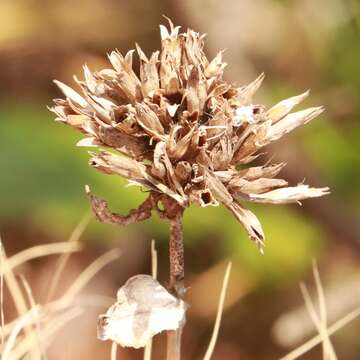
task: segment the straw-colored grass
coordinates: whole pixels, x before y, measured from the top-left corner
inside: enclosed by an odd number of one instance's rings
[[[232,264],[230,261],[227,266],[223,281],[222,287],[220,295],[217,313],[213,331],[211,339],[204,357],[204,360],[210,360],[214,351],[220,327],[223,310],[224,306],[225,298],[231,271]]]
[[[23,251],[7,259],[7,257],[0,238],[0,286],[1,350],[2,360],[19,360],[25,357],[33,360],[46,359],[46,351],[56,337],[57,333],[68,323],[84,313],[86,307],[93,306],[107,306],[114,300],[97,294],[85,295],[80,294],[86,286],[101,269],[111,262],[119,258],[120,252],[116,250],[112,250],[102,255],[82,271],[61,297],[53,299],[62,273],[71,253],[81,249],[79,240],[89,220],[88,214],[74,231],[67,242],[39,245]],[[319,334],[285,356],[280,360],[294,360],[305,354],[317,345],[322,344],[324,360],[337,360],[334,348],[330,340],[330,336],[360,315],[360,307],[354,310],[329,327],[327,323],[326,303],[325,296],[316,264],[314,262],[313,271],[317,293],[319,313],[317,313],[316,308],[305,285],[300,284],[306,307]],[[21,285],[13,271],[17,267],[36,258],[59,254],[48,295],[48,300],[44,304],[36,303],[30,285],[22,274],[20,277]],[[212,358],[218,336],[231,269],[231,263],[229,263],[224,276],[213,332],[207,349],[203,359],[208,360]],[[9,293],[19,316],[15,320],[6,323],[3,305],[4,301],[4,285],[8,287]],[[157,253],[154,240],[151,245],[152,269],[153,278],[157,278]],[[144,360],[151,360],[152,344],[150,341],[144,352]],[[117,345],[113,342],[110,356],[111,360],[117,360]]]
[[[81,245],[76,243],[64,242],[58,242],[60,243],[41,244],[43,245],[34,246],[18,253],[15,255],[7,259],[7,270],[5,270],[5,275],[7,271],[13,270],[20,265],[33,259],[51,255],[72,253],[81,250]]]
[[[329,327],[327,327],[327,317],[325,297],[317,265],[315,261],[313,263],[313,274],[315,282],[319,308],[319,316],[316,311],[315,307],[308,290],[305,284],[301,283],[300,287],[308,313],[312,320],[318,333],[318,335],[314,337],[285,356],[279,360],[294,360],[305,354],[317,345],[322,344],[323,354],[323,360],[336,360],[337,358],[335,351],[330,339],[330,336],[355,319],[360,315],[360,306],[339,320]]]
[[[2,275],[8,288],[14,303],[16,309],[19,316],[26,314],[28,310],[25,299],[17,280],[13,272],[11,267],[9,266],[7,256],[3,247],[1,253]],[[36,342],[36,339],[32,331],[31,327],[25,321],[23,329],[26,339],[30,342]],[[42,356],[38,347],[33,347],[29,352],[29,358],[36,360]],[[4,345],[5,349],[9,348]],[[6,359],[4,355],[2,359]],[[16,329],[19,327],[17,325]]]
[[[54,339],[57,332],[69,322],[83,313],[85,306],[107,306],[110,302],[108,298],[93,295],[82,298],[80,293],[96,274],[106,265],[119,258],[119,250],[112,250],[99,257],[84,270],[60,298],[41,304],[36,302],[33,295],[29,284],[24,277],[20,276],[22,280],[22,288],[18,282],[13,270],[24,263],[40,257],[57,254],[61,255],[54,272],[48,298],[52,299],[61,274],[71,253],[80,250],[79,240],[89,220],[88,214],[74,231],[67,242],[39,245],[25,250],[7,259],[0,240],[0,263],[1,267],[0,278],[1,324],[1,334],[2,340],[0,348],[3,360],[17,360],[25,357],[36,360],[46,358],[46,350]],[[3,306],[3,285],[7,286],[12,300],[18,313],[18,318],[6,324]]]
[[[62,253],[57,262],[56,267],[55,273],[52,279],[47,297],[47,303],[52,299],[54,295],[60,279],[61,275],[64,270],[67,263],[70,257],[71,253]],[[75,247],[79,246],[79,241],[89,222],[91,218],[91,212],[89,211],[83,218],[80,222],[76,227],[69,238],[68,242],[68,246],[71,245]]]

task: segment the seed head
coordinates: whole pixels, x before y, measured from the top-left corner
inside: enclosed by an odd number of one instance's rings
[[[295,202],[308,198],[323,196],[328,193],[328,188],[311,188],[303,184],[293,187],[287,187],[287,181],[275,178],[285,164],[267,164],[253,167],[249,164],[258,157],[258,150],[299,126],[309,122],[323,111],[322,106],[291,113],[292,109],[308,96],[309,92],[287,99],[268,109],[262,105],[254,104],[253,97],[264,79],[263,74],[247,86],[237,87],[223,80],[223,72],[226,64],[222,59],[223,53],[219,52],[213,60],[209,61],[204,52],[204,36],[189,29],[183,33],[169,21],[170,29],[160,24],[161,50],[154,53],[148,58],[138,45],[124,56],[115,51],[108,55],[112,68],[94,72],[84,65],[84,81],[76,80],[81,90],[82,96],[60,81],[54,81],[65,95],[65,99],[55,99],[52,111],[57,115],[57,119],[85,133],[86,137],[77,145],[98,148],[97,152],[91,152],[90,165],[103,173],[119,175],[149,190],[153,205],[160,201],[167,203],[172,202],[184,209],[194,202],[203,207],[224,204],[244,226],[250,237],[261,249],[264,244],[264,235],[261,225],[256,216],[242,205],[242,201],[277,204]],[[139,77],[133,69],[133,56],[136,51],[140,61]],[[117,152],[110,152],[106,148]]]

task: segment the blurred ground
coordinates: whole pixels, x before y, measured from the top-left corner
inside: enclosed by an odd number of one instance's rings
[[[281,315],[303,304],[297,282],[311,279],[311,259],[317,257],[324,284],[335,286],[351,278],[356,289],[359,285],[357,270],[360,262],[359,186],[360,168],[360,122],[360,6],[357,0],[283,0],[163,1],[86,0],[73,1],[37,0],[1,0],[0,8],[0,233],[9,255],[34,244],[65,240],[89,207],[83,188],[87,183],[100,195],[108,199],[114,209],[124,212],[137,205],[144,195],[135,188],[124,188],[124,182],[97,173],[88,167],[86,152],[74,146],[80,135],[53,122],[53,116],[46,108],[52,98],[60,95],[52,82],[54,78],[71,84],[73,74],[81,75],[81,65],[87,63],[92,70],[105,66],[107,52],[115,48],[125,52],[138,42],[148,54],[159,47],[159,23],[167,22],[161,15],[166,14],[177,24],[207,34],[207,51],[210,57],[225,48],[226,78],[240,85],[252,80],[263,71],[267,74],[265,83],[256,100],[268,105],[311,88],[313,93],[305,105],[325,105],[326,111],[322,116],[269,149],[269,156],[289,162],[284,176],[296,184],[305,178],[311,185],[330,186],[333,194],[323,199],[307,201],[303,206],[256,206],[267,236],[265,256],[260,255],[237,222],[221,208],[202,209],[192,208],[185,214],[186,276],[189,287],[188,300],[191,304],[184,342],[184,359],[197,359],[203,354],[210,336],[226,258],[234,261],[234,269],[220,335],[214,359],[276,359],[298,344],[281,347],[287,340],[272,336],[273,324]],[[150,239],[156,239],[159,254],[161,282],[167,282],[167,227],[155,217],[141,225],[119,228],[98,224],[93,219],[83,237],[87,250],[74,256],[67,267],[63,287],[92,259],[109,248],[119,247],[124,255],[99,275],[89,288],[96,294],[114,296],[117,288],[131,275],[150,271]],[[95,319],[101,310],[95,308],[67,327],[58,337],[49,353],[49,359],[60,359],[67,358],[108,358],[110,346],[95,339]],[[55,261],[50,257],[19,269],[30,281],[36,298],[42,299]],[[359,336],[355,324],[346,328],[333,338],[339,359],[360,359]],[[141,359],[141,351],[122,350],[121,359]],[[155,339],[155,360],[161,356],[164,338]],[[347,304],[349,294],[335,291],[335,302]],[[321,353],[316,350],[306,355],[306,359],[318,359]],[[356,299],[351,305],[360,304],[360,295],[354,292]],[[11,301],[5,299],[7,310],[11,313]]]

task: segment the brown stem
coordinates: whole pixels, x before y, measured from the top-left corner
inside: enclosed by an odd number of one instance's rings
[[[182,229],[182,209],[179,209],[173,217],[169,218],[170,222],[169,261],[170,259],[170,281],[169,285],[170,289],[178,298],[183,299],[185,291],[184,284],[184,249]],[[180,360],[181,348],[181,341],[182,329],[185,324],[185,320],[176,331],[169,331],[167,334],[167,360]]]
[[[169,249],[170,271],[170,282],[169,286],[171,291],[174,292],[181,299],[184,295],[184,249],[182,231],[182,213],[179,211],[174,218],[170,219],[170,234]]]

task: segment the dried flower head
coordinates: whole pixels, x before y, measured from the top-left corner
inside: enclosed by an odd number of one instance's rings
[[[221,52],[210,62],[204,52],[204,36],[189,29],[183,34],[170,22],[170,30],[160,24],[161,40],[161,50],[154,53],[148,58],[137,44],[136,51],[140,60],[140,75],[136,74],[133,68],[133,49],[123,57],[117,50],[108,55],[112,68],[93,73],[84,65],[84,81],[75,80],[81,88],[82,96],[60,81],[55,81],[66,98],[54,100],[55,105],[51,110],[57,115],[57,119],[81,131],[88,136],[77,145],[97,147],[100,151],[91,153],[90,165],[102,172],[126,177],[130,183],[146,187],[149,191],[149,198],[138,208],[125,217],[110,212],[105,201],[97,198],[88,191],[96,214],[101,221],[126,223],[149,218],[152,208],[169,219],[176,208],[185,209],[191,203],[196,203],[203,207],[224,204],[244,226],[250,237],[261,249],[264,244],[264,235],[261,225],[256,216],[242,205],[242,201],[275,204],[297,202],[307,198],[323,196],[328,193],[328,188],[311,188],[303,184],[293,187],[287,187],[287,181],[275,177],[285,164],[267,164],[253,167],[249,165],[258,155],[258,150],[299,126],[309,122],[323,111],[322,106],[291,113],[293,108],[308,96],[309,92],[287,99],[268,109],[264,105],[253,104],[253,97],[263,81],[263,74],[247,86],[235,87],[222,79],[225,66]],[[160,211],[157,205],[161,201],[165,209]],[[105,151],[106,147],[117,152]]]

